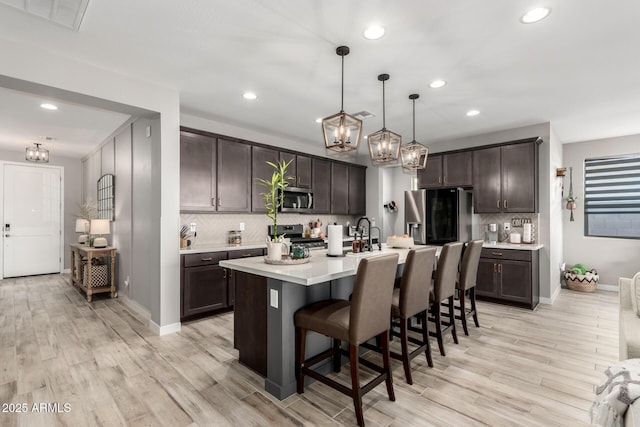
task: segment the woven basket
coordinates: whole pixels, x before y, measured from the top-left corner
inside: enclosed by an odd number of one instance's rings
[[[588,292],[595,292],[599,280],[599,276],[596,270],[592,269],[584,274],[585,275],[579,274],[572,270],[565,271],[564,276],[567,283],[568,288],[575,291]]]
[[[97,288],[109,286],[108,265],[104,264],[93,264],[91,267],[91,288]],[[83,282],[87,288],[88,286],[88,269],[85,264],[83,267]]]

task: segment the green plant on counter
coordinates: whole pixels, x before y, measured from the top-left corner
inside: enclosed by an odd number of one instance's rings
[[[270,180],[256,178],[260,184],[268,190],[262,194],[267,212],[266,214],[273,222],[273,241],[277,241],[278,236],[276,235],[277,217],[279,208],[282,206],[284,198],[284,189],[288,187],[289,181],[294,178],[290,176],[286,176],[287,169],[293,160],[286,162],[282,160],[277,163],[267,161],[266,163],[272,167],[274,171]]]

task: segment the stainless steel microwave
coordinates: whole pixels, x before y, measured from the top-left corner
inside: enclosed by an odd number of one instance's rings
[[[310,212],[313,208],[313,190],[303,188],[287,187],[283,193],[284,196],[282,205],[280,209],[281,212]]]

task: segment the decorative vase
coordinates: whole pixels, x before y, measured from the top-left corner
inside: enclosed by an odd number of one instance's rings
[[[267,259],[273,261],[278,261],[282,260],[282,257],[289,254],[289,247],[282,237],[279,238],[277,242],[268,237],[266,238],[267,250]]]

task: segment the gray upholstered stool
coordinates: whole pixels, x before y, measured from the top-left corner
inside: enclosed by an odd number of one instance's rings
[[[483,244],[483,240],[475,240],[469,242],[463,252],[461,270],[456,285],[456,289],[459,301],[459,305],[460,315],[455,317],[461,319],[464,332],[468,337],[467,317],[472,316],[476,327],[479,327],[476,306],[475,290],[478,267]],[[468,293],[470,305],[469,310],[465,306],[465,298]]]
[[[360,261],[356,277],[351,301],[341,300],[328,300],[314,303],[297,311],[294,317],[295,331],[297,392],[304,393],[304,376],[307,375],[330,386],[339,391],[352,397],[358,425],[363,426],[362,396],[382,382],[386,382],[387,392],[390,400],[395,401],[389,358],[389,337],[390,313],[394,281],[399,255],[394,253],[365,258]],[[332,356],[334,371],[339,373],[342,350],[339,343],[343,341],[349,342],[349,351],[351,378],[351,388],[344,385],[311,369],[312,366]],[[305,353],[306,334],[309,329],[334,339],[334,344],[332,348],[306,360]],[[358,350],[360,345],[375,337],[379,337],[382,344],[382,353],[383,365],[379,366],[359,357]],[[364,386],[360,386],[359,375],[359,362],[380,374]]]

